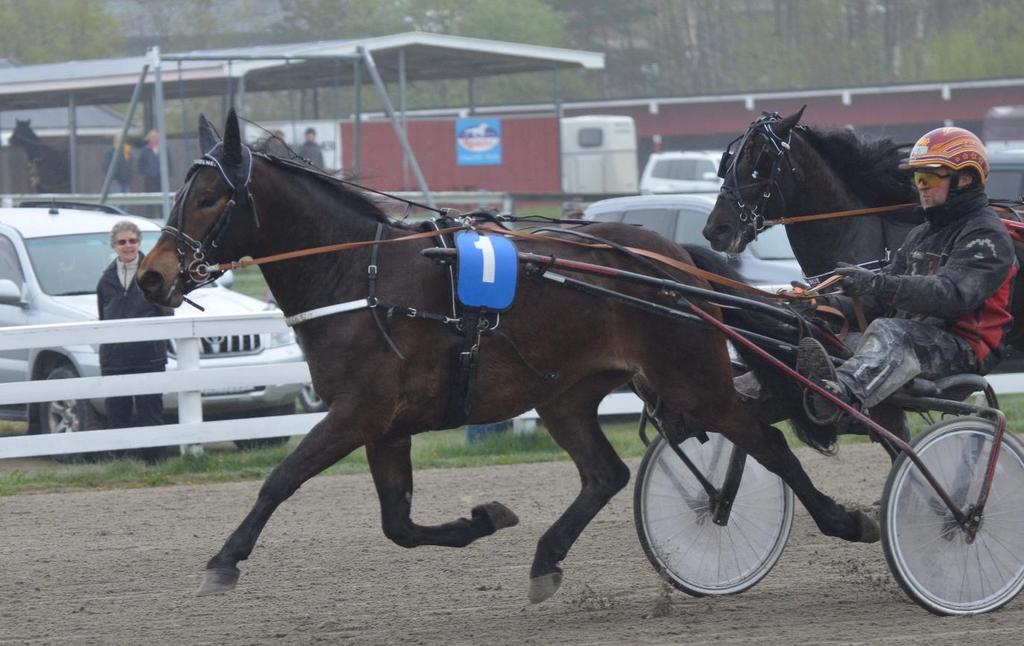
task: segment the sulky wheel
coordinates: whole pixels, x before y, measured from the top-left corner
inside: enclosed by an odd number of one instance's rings
[[[917,466],[904,454],[895,463],[885,484],[881,512],[881,528],[884,551],[891,570],[907,594],[926,610],[941,615],[975,614],[997,609],[1013,599],[1024,586],[1024,446],[1009,432],[1005,433],[990,492],[974,539],[956,523],[955,518]],[[944,420],[916,438],[914,450],[952,500],[966,513],[978,500],[996,430],[994,423],[974,416]]]
[[[710,495],[668,443],[659,435],[649,446],[638,471],[634,494],[634,519],[641,544],[648,558],[660,575],[677,588],[694,596],[735,594],[747,590],[766,576],[781,556],[790,532],[794,509],[793,494],[783,481],[751,458],[746,458],[732,508],[724,525],[714,523]],[[702,444],[693,437],[680,444],[681,450],[716,489],[721,490],[735,446],[719,434],[709,433],[709,442]]]

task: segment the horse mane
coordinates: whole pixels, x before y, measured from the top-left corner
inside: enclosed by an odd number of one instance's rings
[[[361,189],[348,180],[336,177],[317,168],[306,165],[300,158],[290,159],[254,148],[258,152],[263,152],[262,156],[270,162],[273,167],[281,169],[299,178],[305,179],[312,185],[324,187],[328,196],[341,200],[358,215],[398,228],[406,229],[418,227],[421,223],[410,224],[394,220],[383,211],[372,194]]]
[[[845,128],[822,128],[802,126],[799,131],[810,145],[827,161],[831,169],[837,173],[849,189],[868,206],[881,206],[916,201],[916,195],[904,172],[898,168],[905,154],[902,149],[906,145],[897,143],[889,138],[868,138]]]

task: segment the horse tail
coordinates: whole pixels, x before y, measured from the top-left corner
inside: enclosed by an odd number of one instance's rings
[[[766,362],[756,353],[740,345],[737,350],[744,361],[754,372],[760,383],[772,394],[768,396],[784,403],[785,412],[797,437],[805,444],[826,455],[834,455],[837,448],[837,435],[834,426],[822,426],[815,424],[808,419],[802,405],[802,387],[794,380],[782,377],[777,369]],[[722,308],[726,324],[778,339],[796,339],[800,332],[795,327],[770,316],[739,308]],[[683,245],[697,267],[737,281],[744,282],[740,276],[718,252],[699,246]],[[713,284],[715,291],[757,300],[763,300],[729,287]]]

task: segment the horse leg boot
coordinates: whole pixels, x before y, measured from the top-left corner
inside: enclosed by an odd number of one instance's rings
[[[463,518],[436,526],[425,526],[416,524],[410,519],[413,484],[411,457],[411,437],[404,437],[396,439],[380,440],[366,444],[368,462],[381,505],[383,533],[391,540],[400,546],[409,548],[421,545],[433,545],[453,547],[463,547],[482,537],[490,535],[501,529],[514,526],[518,523],[518,518],[512,511],[500,503],[490,502],[472,508],[470,520]]]
[[[264,481],[255,504],[238,528],[230,535],[219,552],[209,560],[196,596],[226,593],[234,587],[240,574],[236,563],[248,558],[261,532],[277,506],[289,497],[306,481],[344,457],[363,443],[360,435],[337,431],[353,424],[358,427],[363,420],[356,420],[336,414],[333,406],[327,416],[314,426],[292,453],[283,460]]]
[[[693,416],[716,429],[768,469],[783,479],[806,508],[824,535],[837,537],[853,542],[878,542],[880,534],[877,522],[859,510],[849,511],[816,488],[778,429],[757,420],[753,410],[732,390],[703,388],[704,395],[696,400],[697,404],[691,412]],[[685,398],[678,401],[666,400],[670,406],[681,408],[686,404]]]
[[[540,416],[552,437],[571,457],[578,470],[582,486],[578,495],[566,510],[539,540],[530,574],[531,579],[528,597],[533,604],[544,601],[555,593],[561,584],[562,571],[558,564],[566,557],[570,548],[587,525],[615,494],[627,485],[630,477],[629,469],[617,455],[598,424],[597,407],[607,390],[598,393],[589,390],[582,392],[578,391],[559,399],[555,405],[537,406]]]

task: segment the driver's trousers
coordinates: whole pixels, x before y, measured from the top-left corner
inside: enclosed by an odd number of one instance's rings
[[[977,355],[965,340],[939,327],[907,319],[879,318],[871,322],[859,341],[853,356],[837,368],[837,376],[847,390],[867,409],[875,406],[918,376],[932,380],[956,374],[979,372]]]

